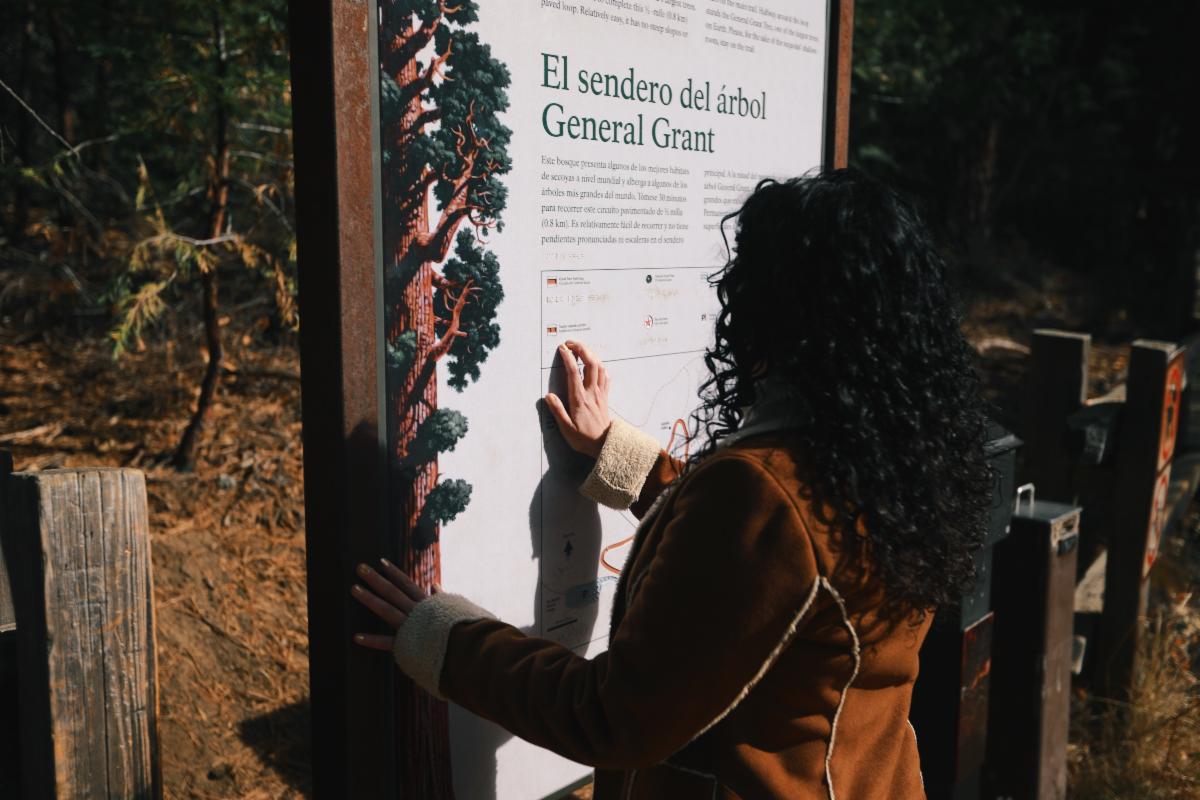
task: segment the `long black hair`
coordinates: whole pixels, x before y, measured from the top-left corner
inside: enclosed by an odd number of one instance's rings
[[[699,461],[742,422],[743,408],[754,402],[763,376],[785,391],[798,426],[787,433],[796,439],[813,508],[847,546],[842,552],[865,552],[892,605],[925,613],[961,594],[974,581],[972,554],[981,542],[994,489],[993,473],[985,457],[986,421],[973,354],[964,334],[942,255],[913,205],[879,182],[847,169],[780,181],[764,180],[729,219],[736,219],[735,241],[726,264],[713,278],[721,303],[714,344],[704,356],[711,375],[702,388],[697,422],[708,442],[692,461]]]

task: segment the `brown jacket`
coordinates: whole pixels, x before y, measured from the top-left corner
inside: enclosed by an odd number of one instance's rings
[[[795,455],[777,434],[754,436],[722,449],[675,481],[678,468],[651,438],[617,422],[583,491],[606,504],[630,506],[643,519],[616,593],[609,650],[589,661],[550,641],[527,636],[456,595],[440,594],[420,603],[396,635],[396,660],[419,684],[541,746],[596,768],[595,800],[635,798],[693,798],[899,800],[924,797],[914,731],[908,722],[911,691],[928,622],[887,622],[878,615],[883,590],[860,559],[847,559],[802,498]]]

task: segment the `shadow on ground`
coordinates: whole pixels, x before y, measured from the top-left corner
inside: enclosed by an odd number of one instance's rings
[[[311,797],[311,762],[310,701],[306,698],[300,701],[265,714],[239,722],[239,735],[243,742],[255,751],[265,764],[274,770],[289,786],[298,791],[305,797]]]

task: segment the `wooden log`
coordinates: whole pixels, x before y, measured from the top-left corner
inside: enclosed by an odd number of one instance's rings
[[[1146,614],[1148,572],[1157,552],[1159,538],[1166,520],[1170,472],[1182,400],[1183,371],[1186,351],[1171,343],[1140,340],[1133,342],[1127,385],[1127,400],[1118,437],[1114,481],[1115,491],[1111,517],[1107,526],[1108,554],[1105,577],[1105,597],[1099,636],[1097,662],[1100,690],[1106,695],[1120,700],[1128,698],[1136,665],[1141,619]]]
[[[89,797],[157,798],[162,795],[157,753],[157,693],[147,511],[144,480],[140,471],[119,469],[67,469],[33,473],[13,473],[5,483],[4,520],[6,539],[13,542],[18,569],[13,569],[19,673],[23,796],[28,799]]]

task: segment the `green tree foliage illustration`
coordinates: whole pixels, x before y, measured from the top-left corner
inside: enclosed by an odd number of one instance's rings
[[[382,3],[380,81],[385,242],[386,339],[392,449],[399,479],[413,487],[399,511],[401,535],[452,519],[464,509],[471,492],[459,482],[439,491],[436,455],[449,449],[465,431],[465,421],[451,425],[437,401],[437,364],[444,361],[449,385],[460,391],[480,376],[480,367],[500,340],[496,311],[503,297],[497,258],[486,247],[488,232],[499,229],[508,194],[500,177],[511,168],[507,148],[511,134],[498,117],[508,106],[509,73],[471,27],[478,17],[478,3],[399,0]],[[418,539],[427,548],[436,541],[436,533],[427,532]],[[436,513],[425,508],[430,496],[437,498]],[[423,568],[436,570],[435,561]]]

